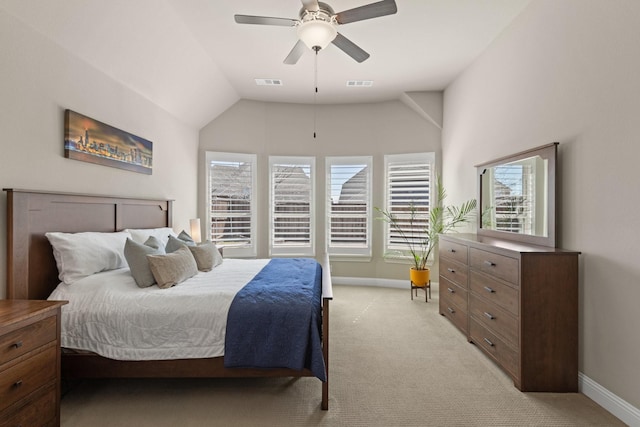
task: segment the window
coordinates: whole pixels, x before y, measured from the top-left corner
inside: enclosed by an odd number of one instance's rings
[[[434,158],[434,153],[419,153],[415,154],[386,155],[384,159],[385,167],[385,209],[399,219],[401,224],[405,224],[401,233],[417,242],[425,238],[429,225],[429,214],[432,201],[431,194],[431,183]],[[384,255],[388,258],[408,258],[408,245],[397,230],[385,223]],[[412,211],[414,215],[413,227],[410,226]]]
[[[370,232],[371,222],[371,179],[372,159],[369,155],[361,157],[327,157],[326,162],[326,179],[327,243],[328,254],[337,255],[371,256]]]
[[[315,236],[314,229],[315,224],[314,216],[315,158],[311,157],[270,157],[269,161],[270,177],[269,175],[270,195],[270,255],[315,256],[314,243]]]
[[[209,239],[224,249],[225,257],[256,257],[256,173],[256,155],[213,152],[206,152],[207,170],[207,189],[209,232]]]
[[[497,166],[491,169],[491,174],[489,178],[493,183],[490,194],[491,204],[494,208],[491,212],[496,230],[526,234],[535,234],[536,223],[535,188],[536,179],[535,174],[535,157],[521,161]]]

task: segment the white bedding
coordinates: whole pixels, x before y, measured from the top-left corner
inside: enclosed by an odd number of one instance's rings
[[[146,288],[139,288],[126,268],[94,274],[69,285],[61,283],[50,296],[49,300],[66,300],[70,303],[62,307],[61,345],[66,348],[87,350],[112,359],[123,360],[152,360],[217,357],[224,355],[224,348],[227,314],[235,294],[246,284],[268,263],[268,259],[247,260],[225,259],[223,263],[209,272],[200,272],[195,276],[169,289],[159,289],[156,285]]]

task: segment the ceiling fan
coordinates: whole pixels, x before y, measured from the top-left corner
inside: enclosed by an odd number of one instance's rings
[[[283,62],[287,64],[295,64],[302,55],[307,47],[317,52],[332,43],[358,62],[362,62],[369,58],[369,54],[337,31],[337,26],[364,20],[394,14],[398,11],[395,0],[384,0],[336,13],[328,4],[315,0],[301,0],[303,6],[299,13],[299,19],[295,19],[259,16],[243,15],[235,14],[235,22],[242,24],[252,24],[297,27],[297,34],[299,39]]]

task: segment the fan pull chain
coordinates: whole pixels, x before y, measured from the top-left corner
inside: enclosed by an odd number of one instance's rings
[[[314,110],[313,129],[314,127],[313,137],[315,140],[316,136],[317,111],[317,102],[318,84],[317,69],[318,53],[320,49],[320,46],[316,46],[313,48],[315,52],[314,65]]]

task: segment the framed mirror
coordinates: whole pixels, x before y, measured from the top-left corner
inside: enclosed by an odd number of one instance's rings
[[[477,165],[479,194],[478,234],[556,248],[556,182],[557,142]]]

